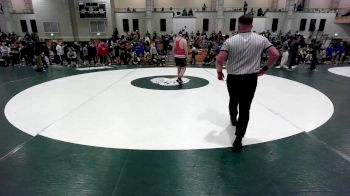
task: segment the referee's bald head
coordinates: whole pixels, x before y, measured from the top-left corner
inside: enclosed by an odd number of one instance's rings
[[[239,17],[238,22],[243,25],[252,25],[253,21],[253,16],[251,14],[247,14],[245,15],[241,15],[243,16]]]

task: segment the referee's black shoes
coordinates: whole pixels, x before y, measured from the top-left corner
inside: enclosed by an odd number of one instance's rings
[[[231,125],[236,127],[237,125],[237,120],[234,118],[230,118],[231,122]]]
[[[233,152],[241,152],[243,148],[242,142],[242,138],[238,137],[236,137],[235,141],[234,141],[232,146],[231,149]]]

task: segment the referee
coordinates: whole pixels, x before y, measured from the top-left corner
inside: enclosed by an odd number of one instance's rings
[[[227,66],[227,70],[228,74],[227,79],[227,86],[230,98],[229,108],[231,124],[236,127],[236,138],[231,149],[235,152],[239,152],[243,149],[242,140],[245,134],[248,125],[250,108],[255,92],[257,84],[257,77],[264,74],[267,70],[275,64],[279,57],[279,52],[268,40],[268,39],[255,33],[251,32],[253,25],[253,15],[244,15],[239,18],[238,31],[239,33],[225,41],[216,59],[216,65],[219,80],[223,80],[224,76],[222,71],[222,67],[225,61],[228,61]],[[268,65],[261,68],[260,64],[261,60],[261,54],[266,51],[267,51],[269,57],[268,60]]]

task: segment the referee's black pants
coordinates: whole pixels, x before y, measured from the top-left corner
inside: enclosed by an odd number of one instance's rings
[[[252,101],[253,100],[257,85],[257,74],[233,75],[229,74],[227,77],[227,86],[230,98],[229,107],[230,114],[232,122],[236,121],[236,133],[237,137],[243,138],[246,132],[248,124],[249,118],[249,114]],[[236,118],[238,114],[238,119]],[[238,109],[239,106],[239,111]]]

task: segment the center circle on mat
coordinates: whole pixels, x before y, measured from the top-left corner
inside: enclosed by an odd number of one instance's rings
[[[162,90],[178,90],[191,89],[203,87],[209,84],[209,81],[203,78],[196,77],[192,76],[186,76],[182,78],[183,83],[179,84],[177,81],[177,76],[171,75],[165,75],[161,76],[154,76],[135,79],[130,83],[134,86],[147,89]]]
[[[190,80],[183,87],[201,79],[208,80],[207,85],[187,90],[151,90],[144,88],[137,88],[131,84],[140,79],[146,84],[164,88],[159,84],[160,78],[172,78],[177,71],[176,68],[141,68],[137,69],[118,70],[88,73],[57,79],[31,87],[15,95],[6,105],[4,113],[9,122],[20,130],[34,136],[39,135],[56,140],[90,146],[125,149],[164,150],[177,150],[200,149],[222,148],[231,146],[234,139],[235,128],[231,126],[228,109],[229,97],[225,81],[216,80],[216,69],[188,68],[184,77]],[[334,108],[328,97],[312,87],[290,80],[273,76],[266,75],[259,78],[257,88],[250,112],[250,119],[246,135],[243,141],[244,145],[255,144],[285,138],[306,131],[311,131],[322,125],[332,116]],[[153,79],[157,80],[155,84],[151,83]]]

